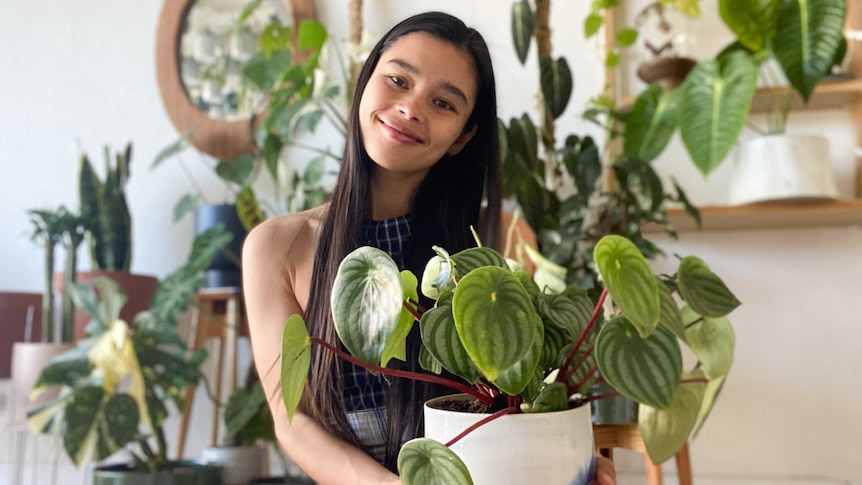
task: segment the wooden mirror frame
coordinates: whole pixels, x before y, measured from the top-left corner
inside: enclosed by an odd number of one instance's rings
[[[182,81],[180,67],[179,45],[185,20],[195,0],[164,0],[158,23],[156,39],[156,63],[157,81],[164,106],[175,128],[180,134],[194,129],[189,138],[189,143],[200,151],[220,160],[230,160],[242,155],[256,152],[257,148],[254,139],[255,122],[260,118],[253,114],[248,120],[227,121],[210,118],[196,106],[192,102]],[[298,25],[302,20],[316,18],[313,0],[290,0],[294,25]]]

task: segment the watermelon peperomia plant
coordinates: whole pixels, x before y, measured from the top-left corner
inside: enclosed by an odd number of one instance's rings
[[[487,247],[472,248],[450,256],[445,250],[435,247],[437,255],[427,264],[422,281],[422,292],[437,303],[426,311],[418,302],[418,279],[409,271],[401,271],[385,252],[368,246],[356,249],[341,262],[331,296],[332,315],[338,335],[350,355],[308,334],[303,318],[294,314],[288,321],[283,333],[282,392],[289,417],[295,412],[309,372],[311,344],[320,345],[367,369],[386,374],[446,384],[487,404],[497,417],[510,413],[560,411],[618,393],[640,403],[639,427],[651,459],[658,464],[673,456],[707,417],[733,360],[734,332],[725,316],[740,304],[720,278],[695,256],[683,258],[674,277],[656,277],[640,252],[626,237],[605,236],[595,247],[595,263],[606,288],[594,302],[583,289],[571,286],[558,293],[537,285],[529,274]],[[410,485],[414,476],[447,476],[447,483],[472,483],[461,460],[447,448],[423,437],[405,443],[398,460],[403,483]],[[466,382],[455,382],[438,376],[385,369],[391,358],[403,358],[405,338],[418,320],[423,343],[419,361],[425,369],[439,375],[442,367]],[[680,341],[687,345],[698,359],[693,369],[684,372]],[[607,395],[589,396],[590,387],[600,380],[616,389]],[[452,455],[441,461],[438,454],[441,449]],[[683,301],[681,309],[673,293]]]

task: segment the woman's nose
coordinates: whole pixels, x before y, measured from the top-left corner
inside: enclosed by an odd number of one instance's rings
[[[396,109],[406,118],[413,120],[420,121],[423,119],[423,112],[420,100],[418,96],[404,96],[399,102]]]

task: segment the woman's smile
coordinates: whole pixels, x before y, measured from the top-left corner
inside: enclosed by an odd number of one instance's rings
[[[386,135],[393,140],[399,143],[414,145],[423,143],[423,141],[420,137],[410,130],[394,122],[386,120],[387,119],[378,118],[381,128]]]

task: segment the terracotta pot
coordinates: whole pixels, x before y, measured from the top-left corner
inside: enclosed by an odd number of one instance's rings
[[[159,280],[154,276],[140,275],[122,271],[114,271],[97,270],[93,271],[78,271],[76,283],[83,283],[101,276],[107,277],[115,281],[127,295],[128,299],[120,314],[120,318],[132,325],[135,315],[150,308],[151,301],[158,287]],[[75,321],[74,340],[77,341],[85,336],[85,328],[91,319],[90,315],[81,309],[76,307],[75,314]],[[54,274],[54,287],[61,295],[64,288],[64,272]]]
[[[41,320],[42,310],[42,297],[41,293],[19,292],[0,292],[0,379],[7,379],[11,377],[11,356],[14,342],[41,342],[42,324]],[[27,334],[28,312],[30,312],[30,330],[29,339]]]
[[[56,397],[60,390],[59,386],[48,388],[33,401],[29,399],[31,391],[46,364],[55,356],[72,349],[75,344],[65,343],[16,342],[12,349],[11,377],[13,382],[14,402],[13,418],[15,423],[26,423],[26,411],[31,407],[48,401]]]
[[[589,404],[561,412],[513,414],[504,416],[480,427],[449,448],[460,457],[469,471],[476,485],[516,485],[525,484],[562,485],[587,485],[593,479],[595,472],[595,450]],[[433,399],[426,403],[424,410],[426,436],[444,444],[474,424],[488,416],[488,414],[458,412],[436,409],[436,405],[441,401],[452,399],[470,401],[474,397],[464,394]]]

